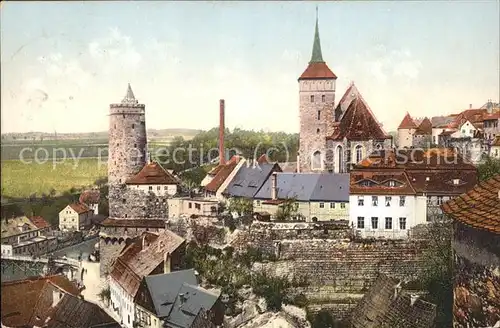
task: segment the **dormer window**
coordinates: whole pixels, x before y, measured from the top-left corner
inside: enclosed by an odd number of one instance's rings
[[[373,182],[369,180],[362,180],[359,184],[364,187],[369,187],[373,185]]]
[[[460,184],[460,179],[453,179],[453,184],[456,185]]]
[[[388,182],[389,187],[395,187],[395,181],[392,180]]]

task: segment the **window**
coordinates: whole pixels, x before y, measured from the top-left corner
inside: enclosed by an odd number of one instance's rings
[[[392,180],[388,182],[389,187],[395,187],[395,181]]]
[[[428,206],[432,204],[432,200],[430,196],[427,196],[427,204]]]
[[[324,203],[319,203],[319,207],[322,208],[324,208]]]
[[[390,207],[391,206],[391,202],[392,198],[393,197],[387,196],[385,198],[385,203],[386,207]]]
[[[261,205],[261,201],[259,200],[257,200],[256,203],[257,206],[260,206]]]
[[[345,203],[340,203],[340,205],[341,209],[345,209]]]
[[[360,162],[362,159],[362,147],[361,145],[357,145],[355,148],[356,158],[356,163]]]
[[[200,210],[201,209],[201,205],[199,203],[195,203],[195,209]]]
[[[399,220],[399,224],[400,230],[406,230],[406,218],[402,217],[400,217]]]
[[[371,219],[372,229],[378,229],[378,217],[372,217]]]
[[[316,130],[317,134],[321,133],[320,132],[320,129],[319,128]]]
[[[470,133],[471,134],[473,134],[473,130],[471,128]]]
[[[164,190],[167,190],[168,188],[168,186],[164,186]]]
[[[321,153],[320,151],[316,151],[315,153],[314,151],[312,162],[312,169],[315,170],[321,169]]]
[[[364,197],[362,196],[358,196],[358,206],[364,206]]]
[[[191,209],[192,208],[192,204],[190,201],[188,204],[188,208]]]
[[[137,144],[134,144],[134,148],[137,148]]]
[[[314,102],[314,95],[311,95],[310,98],[310,102]]]
[[[132,129],[135,129],[135,124],[132,124]]]
[[[122,203],[125,204],[126,203],[126,199],[122,199]]]
[[[318,110],[317,115],[317,120],[320,120],[321,118],[321,111]]]
[[[160,191],[161,190],[161,186],[157,186],[157,190]]]
[[[437,199],[437,205],[442,205],[443,203],[443,196],[438,196]]]
[[[399,203],[400,207],[404,207],[405,205],[405,196],[400,196],[400,198]]]
[[[374,207],[378,206],[378,196],[372,196],[372,206],[374,206]]]
[[[358,217],[357,220],[357,228],[360,229],[364,229],[365,224],[364,219],[364,217]]]
[[[392,229],[392,218],[390,217],[386,217],[385,220],[385,229]]]
[[[335,208],[335,203],[331,202],[330,204],[330,208],[333,209]]]

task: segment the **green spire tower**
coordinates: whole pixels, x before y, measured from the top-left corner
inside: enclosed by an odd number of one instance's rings
[[[314,40],[311,59],[309,63],[324,63],[324,61],[322,55],[320,39],[319,33],[318,18],[318,8],[316,5],[316,20],[315,31]]]

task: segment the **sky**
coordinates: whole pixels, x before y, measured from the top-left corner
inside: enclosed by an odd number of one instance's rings
[[[305,69],[311,56],[317,5],[323,58],[338,77],[336,96],[339,100],[350,82],[354,82],[379,121],[387,131],[395,130],[407,111],[416,117],[455,113],[471,106],[480,107],[490,99],[498,102],[500,93],[499,78],[499,1],[469,1],[279,2],[168,2],[154,1],[100,2],[3,2],[0,12],[1,38],[1,133],[38,131],[59,133],[103,131],[108,129],[109,104],[121,101],[130,82],[137,99],[146,105],[146,125],[153,129],[176,128],[209,129],[218,125],[219,98],[226,100],[226,127],[233,128],[294,132],[299,130],[299,99],[297,79]]]

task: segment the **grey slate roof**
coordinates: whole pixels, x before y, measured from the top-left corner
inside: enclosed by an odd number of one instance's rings
[[[241,167],[227,187],[223,194],[233,197],[240,197],[253,198],[258,191],[272,172],[274,167],[276,166],[277,170],[280,170],[278,165],[268,163],[264,163],[254,167],[245,165]]]
[[[277,173],[277,199],[295,198],[298,201],[326,201],[349,202],[349,174],[327,173]],[[266,181],[263,186],[255,196],[256,199],[271,199],[271,175]]]
[[[218,296],[197,287],[197,281],[194,269],[189,269],[163,274],[151,275],[144,278],[153,302],[156,314],[158,318],[162,318],[166,321],[173,324],[177,327],[190,327],[200,309],[210,310],[217,300]],[[184,301],[180,298],[182,293],[184,297]]]
[[[447,124],[453,121],[454,119],[454,117],[444,116],[436,116],[431,118],[432,127],[437,127],[441,125]]]

